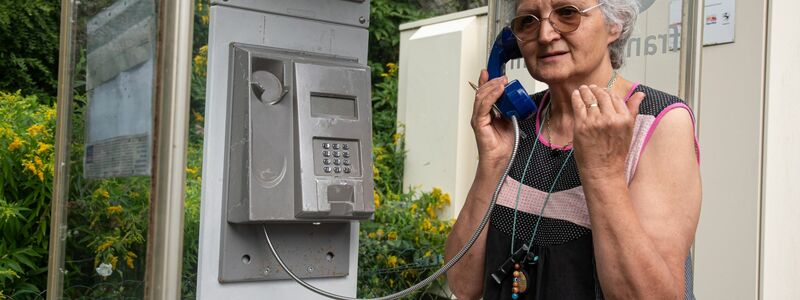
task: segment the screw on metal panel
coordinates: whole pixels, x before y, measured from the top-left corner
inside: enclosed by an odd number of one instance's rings
[[[267,276],[268,276],[271,270],[269,267],[266,267],[264,271],[264,275]]]
[[[359,16],[359,21],[362,25],[363,24],[366,22],[366,18],[362,16],[360,18]]]
[[[307,272],[310,273],[312,273],[314,269],[312,266],[308,266],[307,268]]]
[[[321,225],[321,222],[313,222],[312,224],[316,226]]]

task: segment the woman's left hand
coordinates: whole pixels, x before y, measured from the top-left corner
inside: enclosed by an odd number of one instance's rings
[[[641,102],[646,97],[644,93],[638,92],[630,97],[629,101],[625,102],[623,98],[595,85],[587,86],[583,85],[571,95],[572,105],[574,116],[573,141],[575,149],[575,157],[580,170],[582,180],[624,178],[625,162],[629,150],[632,137],[632,132]]]

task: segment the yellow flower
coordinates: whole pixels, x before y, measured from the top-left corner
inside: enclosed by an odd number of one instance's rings
[[[37,154],[41,154],[53,148],[53,146],[52,145],[40,142],[38,144]]]
[[[122,212],[123,209],[121,205],[114,205],[116,206],[111,206],[107,207],[107,213],[109,214],[113,214]]]
[[[444,232],[446,228],[445,223],[443,222],[441,222],[438,228],[439,233],[440,232]]]
[[[30,136],[36,136],[41,133],[45,128],[44,126],[40,124],[36,124],[28,128],[27,131]]]
[[[392,231],[387,234],[387,238],[390,240],[396,240],[397,238],[397,233],[393,231]]]
[[[110,195],[108,191],[103,188],[101,188],[95,191],[95,193],[101,197],[107,199],[111,198],[110,197]]]
[[[440,188],[436,187],[434,187],[431,193],[432,197],[436,199],[438,199],[440,198],[442,194],[442,190]]]
[[[412,213],[415,213],[418,208],[418,205],[415,203],[411,205],[410,209]]]
[[[376,233],[375,232],[371,232],[369,233],[368,234],[368,238],[374,239],[376,237]]]
[[[100,244],[96,249],[96,253],[98,253],[103,251],[109,248],[113,245],[113,239],[107,239],[104,243]]]
[[[204,120],[204,119],[203,115],[195,111],[192,111],[192,113],[194,117],[195,121],[199,122],[203,122]]]
[[[110,263],[112,266],[115,270],[118,262],[118,257],[112,254],[110,255],[109,256]]]
[[[437,215],[434,209],[433,205],[429,204],[428,204],[426,208],[426,211],[429,217],[432,218],[437,218]]]
[[[203,16],[201,16],[201,20],[203,24],[208,24],[209,22],[209,16],[205,15]]]
[[[430,257],[432,254],[432,250],[428,250],[424,255],[426,257]]]
[[[392,255],[388,257],[387,262],[387,266],[392,267],[396,267],[397,265],[398,259],[396,256]]]
[[[397,144],[399,140],[401,140],[403,136],[401,133],[397,133],[393,134],[393,144]]]
[[[373,174],[374,180],[380,179],[380,172],[376,165],[374,163],[373,166]]]
[[[10,151],[14,151],[18,149],[22,146],[24,142],[19,139],[20,138],[16,138],[11,142],[13,143],[9,144],[8,149]]]
[[[34,156],[34,160],[37,166],[41,168],[44,166],[42,159],[40,157],[36,156],[35,158]]]
[[[389,75],[394,75],[397,73],[397,69],[398,69],[396,64],[394,63],[387,63],[386,66],[387,66]]]
[[[129,250],[126,254],[125,258],[126,260],[126,264],[129,268],[133,269],[134,267],[134,260],[137,256],[136,254],[130,251]]]
[[[186,172],[192,175],[196,175],[198,172],[198,168],[186,168]]]
[[[432,224],[429,219],[425,218],[427,219],[423,219],[422,228],[425,231],[429,231],[432,226]]]
[[[451,203],[451,198],[449,194],[447,192],[440,197],[441,202],[447,205],[450,205]]]
[[[381,206],[381,197],[377,190],[373,190],[374,201],[374,205],[376,209]]]
[[[376,231],[376,235],[379,237],[383,237],[384,235],[384,231],[383,229],[379,229]]]
[[[41,182],[42,181],[43,183],[44,179],[44,173],[41,171],[40,170],[37,174],[37,175]]]
[[[35,174],[38,172],[35,164],[31,161],[27,160],[23,160],[23,165],[26,170],[28,170],[34,174]]]
[[[56,110],[52,108],[45,110],[45,116],[48,121],[53,119],[56,114]]]

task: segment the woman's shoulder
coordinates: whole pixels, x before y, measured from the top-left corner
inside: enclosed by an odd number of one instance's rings
[[[656,117],[674,108],[679,107],[689,109],[688,105],[683,100],[676,96],[668,93],[648,86],[640,83],[631,94],[635,92],[641,92],[646,95],[639,108],[639,115],[648,115]]]

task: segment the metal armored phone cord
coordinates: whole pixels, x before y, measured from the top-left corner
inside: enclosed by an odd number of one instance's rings
[[[270,239],[266,228],[266,224],[262,226],[267,243],[272,254],[281,266],[291,278],[304,287],[320,295],[334,299],[347,300],[384,300],[395,299],[406,296],[415,291],[430,284],[447,271],[461,259],[474,244],[487,224],[489,220],[498,196],[504,181],[508,174],[517,154],[520,137],[520,131],[518,121],[515,115],[511,119],[513,125],[515,137],[514,146],[509,162],[504,171],[503,175],[500,179],[494,192],[488,208],[483,218],[475,231],[469,240],[460,251],[443,266],[433,274],[427,278],[411,287],[393,294],[377,298],[353,298],[335,294],[322,290],[311,285],[301,279],[288,268],[276,251]]]

